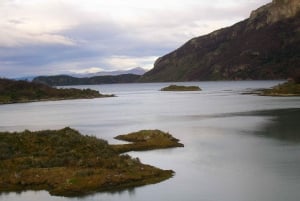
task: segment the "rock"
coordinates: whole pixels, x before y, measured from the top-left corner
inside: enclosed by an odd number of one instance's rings
[[[198,37],[192,39],[176,50],[166,55],[159,58],[155,63],[154,68],[146,73],[141,77],[140,81],[145,82],[186,81],[219,80],[249,80],[272,79],[286,79],[295,74],[300,65],[300,9],[299,0],[274,0],[274,1],[252,12],[249,18],[233,25],[229,27],[218,30],[206,35]]]

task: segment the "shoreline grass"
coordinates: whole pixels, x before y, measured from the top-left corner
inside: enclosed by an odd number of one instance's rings
[[[247,91],[242,93],[242,94],[246,95],[250,95],[252,94],[261,96],[265,96],[282,97],[295,97],[300,96],[300,83],[292,82],[294,81],[291,81],[280,84],[268,89],[260,89]]]
[[[157,149],[173,148],[178,147],[183,147],[184,145],[180,143],[178,139],[174,138],[173,136],[168,133],[158,130],[140,130],[140,131],[118,136],[114,138],[116,139],[129,142],[131,143],[127,144],[124,144],[110,145],[116,152],[120,153],[124,153],[130,151],[143,151]]]
[[[60,130],[46,130],[33,132],[26,130],[22,132],[0,132],[0,192],[15,192],[27,190],[46,190],[52,195],[72,197],[77,196],[82,196],[98,192],[117,190],[133,187],[157,183],[170,178],[174,175],[174,171],[170,170],[164,170],[148,165],[141,163],[138,158],[133,158],[126,154],[121,154],[104,140],[95,137],[83,135],[73,129],[67,127]]]
[[[286,82],[282,84],[277,85],[273,87],[270,89],[266,89],[262,90],[260,94],[258,95],[265,96],[300,96],[300,83],[291,82],[290,80],[290,82]]]

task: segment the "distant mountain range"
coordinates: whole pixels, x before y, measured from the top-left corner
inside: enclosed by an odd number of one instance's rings
[[[140,81],[145,82],[173,81],[224,80],[230,80],[285,79],[292,76],[300,71],[300,0],[273,0],[272,2],[252,12],[249,18],[230,27],[224,28],[203,36],[192,39],[176,50],[158,59],[154,64],[154,68],[146,73],[141,77]]]
[[[145,73],[147,71],[144,69],[139,67],[128,70],[110,71],[105,71],[94,73],[81,74],[61,75],[46,76],[28,77],[21,78],[18,80],[27,80],[35,82],[40,83],[46,84],[50,86],[56,86],[79,85],[85,85],[102,84],[125,83],[129,83],[136,82],[140,79],[141,75]]]
[[[145,69],[140,67],[136,67],[128,70],[124,70],[108,71],[102,71],[94,73],[85,73],[71,74],[69,75],[75,77],[79,78],[88,77],[102,76],[113,75],[111,76],[126,74],[142,75],[147,72],[146,71]]]
[[[71,76],[77,78],[85,78],[99,76],[105,76],[110,75],[112,76],[126,74],[142,75],[146,72],[147,72],[144,68],[138,67],[127,70],[123,70],[109,71],[102,71],[94,73],[75,73],[65,74],[63,75]],[[35,78],[38,77],[42,77],[40,76],[25,76],[23,77],[16,77],[15,80],[24,80],[31,81]],[[43,75],[43,77],[46,77],[51,75]],[[56,74],[55,76],[57,76]]]
[[[198,37],[192,39],[176,50],[166,55],[159,58],[155,63],[153,69],[147,72],[141,68],[137,68],[127,71],[102,72],[90,74],[84,74],[49,76],[41,76],[37,77],[32,81],[45,83],[49,85],[105,84],[116,83],[151,82],[182,81],[223,80],[249,80],[286,79],[300,73],[300,0],[273,0],[272,2],[263,6],[252,12],[249,18],[237,23],[232,26],[218,30],[206,35]]]
[[[129,74],[123,74],[121,75],[109,75],[99,76],[89,77],[79,78],[67,75],[46,76],[39,76],[33,79],[33,82],[46,84],[47,85],[54,86],[58,86],[79,85],[89,85],[104,84],[125,83],[131,83],[136,82],[140,79],[141,75]]]

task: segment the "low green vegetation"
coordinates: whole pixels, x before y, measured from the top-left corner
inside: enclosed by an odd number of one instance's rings
[[[173,85],[169,85],[169,86],[162,88],[161,91],[201,91],[201,88],[197,86],[185,86]]]
[[[85,99],[96,98],[107,97],[111,97],[114,95],[105,95],[101,94],[97,91],[89,89],[76,89],[72,88],[68,89],[59,88],[55,88],[39,83],[35,83],[24,81],[18,81],[6,79],[0,79],[0,104],[14,103],[18,103],[38,101],[53,100],[76,99]]]
[[[184,145],[178,142],[180,141],[171,135],[162,131],[158,130],[142,130],[140,131],[131,133],[124,135],[120,135],[114,138],[121,140],[131,142],[130,144],[125,144],[111,145],[113,149],[117,151],[118,153],[122,153],[130,151],[141,151],[155,149],[160,149],[176,147],[183,147]]]
[[[105,141],[94,137],[82,135],[76,130],[67,127],[60,130],[48,130],[33,132],[29,131],[9,133],[10,132],[0,132],[0,192],[6,192],[28,190],[48,190],[52,195],[69,196],[79,196],[101,191],[111,190],[115,190],[160,182],[173,176],[174,172],[171,170],[162,170],[149,165],[142,164],[138,158],[132,158],[128,155],[124,154],[120,155],[121,151],[110,145]],[[142,142],[144,138],[148,138],[148,134],[133,138]],[[178,141],[167,135],[170,141]],[[166,136],[157,139],[165,140]],[[126,149],[127,152],[132,149]]]
[[[259,95],[268,96],[300,96],[300,83],[294,82],[295,81],[291,81],[281,84],[278,85],[270,89],[264,89],[260,91]]]

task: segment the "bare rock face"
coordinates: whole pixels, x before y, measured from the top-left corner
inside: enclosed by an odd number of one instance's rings
[[[278,21],[293,17],[295,17],[298,12],[299,12],[300,8],[300,1],[298,0],[273,0],[272,2],[264,6],[259,8],[251,13],[248,23],[249,28],[254,28],[258,29],[264,26],[272,24]]]
[[[223,80],[268,79],[285,79],[293,76],[300,68],[300,0],[273,0],[272,2],[259,8],[251,13],[249,18],[232,26],[215,31],[210,34],[198,37],[192,39],[176,50],[158,59],[155,63],[154,68],[142,76],[141,81],[186,81],[209,80]]]

